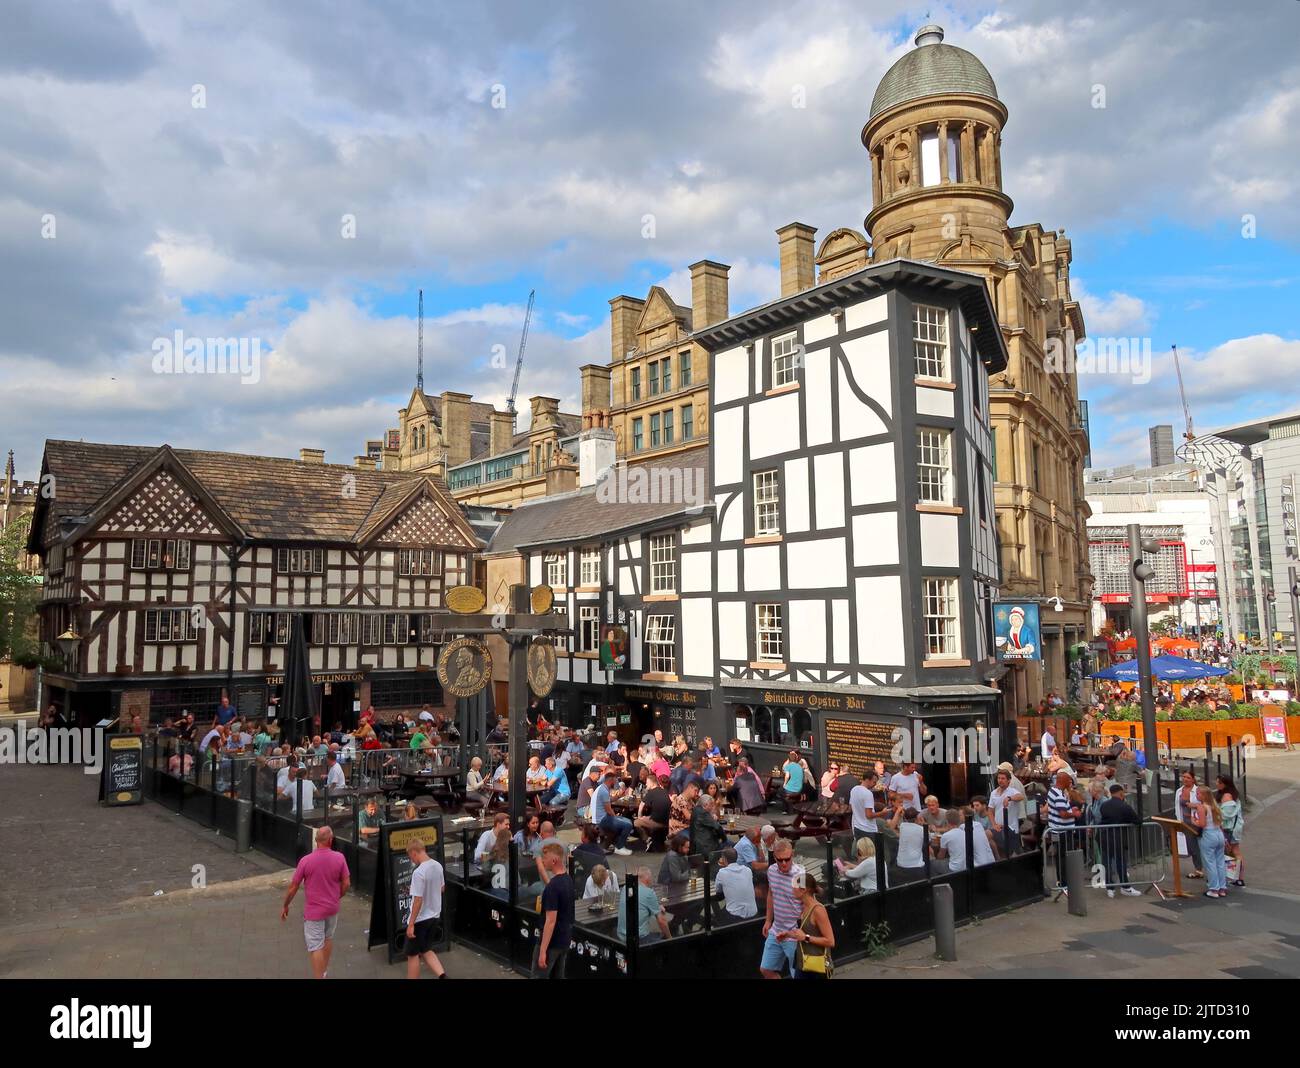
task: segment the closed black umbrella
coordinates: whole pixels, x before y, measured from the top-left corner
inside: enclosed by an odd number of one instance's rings
[[[287,651],[281,704],[281,713],[285,721],[285,728],[294,744],[305,734],[310,736],[310,728],[318,712],[315,687],[312,682],[305,635],[306,623],[304,614],[297,613],[293,615]]]

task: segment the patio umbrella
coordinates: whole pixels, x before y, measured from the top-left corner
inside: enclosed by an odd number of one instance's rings
[[[295,613],[292,618],[289,642],[287,649],[282,699],[280,703],[281,715],[285,717],[285,728],[292,742],[296,743],[305,733],[310,735],[310,725],[314,720],[317,713],[315,687],[311,680],[305,633],[305,617],[300,613]]]
[[[1151,667],[1153,676],[1168,680],[1178,680],[1197,679],[1225,675],[1229,673],[1227,669],[1171,655],[1163,655],[1152,658]],[[1095,673],[1090,677],[1123,681],[1136,681],[1139,677],[1137,660],[1122,661]]]

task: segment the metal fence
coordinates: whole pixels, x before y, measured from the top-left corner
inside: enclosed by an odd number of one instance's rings
[[[1172,861],[1166,830],[1151,822],[1133,824],[1091,824],[1044,835],[1041,845],[1044,886],[1066,886],[1065,859],[1067,852],[1078,850],[1082,852],[1089,886],[1096,889],[1121,890],[1126,888],[1140,890],[1158,886],[1170,878]]]

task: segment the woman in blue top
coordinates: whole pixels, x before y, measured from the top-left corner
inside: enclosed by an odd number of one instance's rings
[[[804,786],[804,771],[797,752],[790,750],[787,761],[782,768],[784,775],[783,788],[785,805],[788,812],[791,803],[799,800]]]

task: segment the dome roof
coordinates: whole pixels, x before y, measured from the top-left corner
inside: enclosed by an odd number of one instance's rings
[[[990,74],[978,58],[966,50],[943,43],[943,29],[934,25],[927,25],[918,31],[915,38],[916,47],[898,60],[884,75],[873,97],[870,112],[872,118],[889,108],[904,102],[930,96],[957,93],[974,94],[997,99],[996,87]]]

